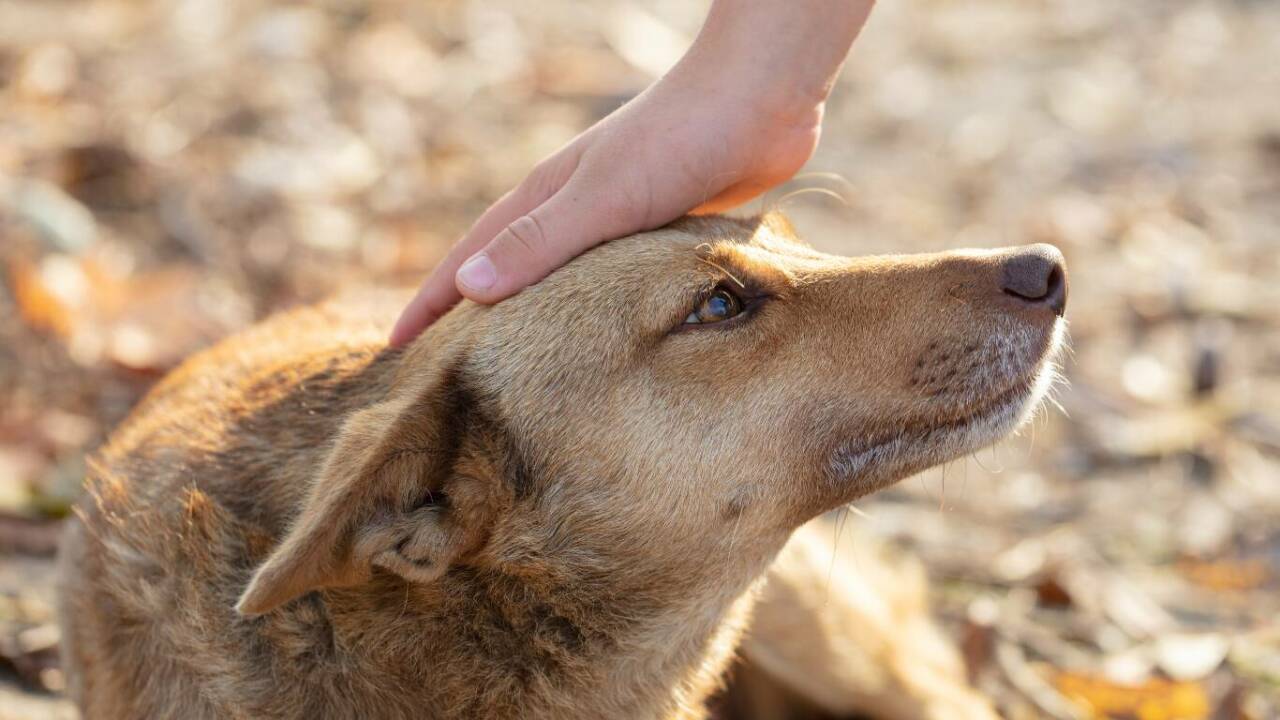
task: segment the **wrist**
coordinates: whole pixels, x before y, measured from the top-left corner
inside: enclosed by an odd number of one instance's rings
[[[806,119],[819,112],[831,90],[846,55],[870,11],[872,0],[714,0],[703,29],[673,72],[709,92],[728,91],[770,112]]]
[[[740,56],[719,45],[695,43],[684,57],[659,83],[689,102],[716,108],[722,120],[743,130],[754,127],[764,131],[786,127],[817,126],[821,120],[823,107],[831,86],[821,81],[809,82],[790,73],[761,72],[749,58]]]

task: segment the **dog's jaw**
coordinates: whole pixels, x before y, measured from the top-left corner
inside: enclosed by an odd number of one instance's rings
[[[886,487],[911,474],[965,455],[992,444],[1018,429],[1032,418],[1058,378],[1057,361],[1065,333],[1065,321],[1057,320],[1050,331],[1046,346],[1031,371],[1017,380],[1012,387],[983,402],[976,410],[958,419],[899,428],[884,434],[845,441],[832,453],[827,470],[828,482],[854,494],[848,501]],[[1000,339],[1005,343],[1026,342],[1014,334]]]

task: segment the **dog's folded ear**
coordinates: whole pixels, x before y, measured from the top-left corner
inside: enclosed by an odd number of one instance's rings
[[[780,211],[776,210],[771,210],[760,217],[760,227],[767,229],[779,236],[791,240],[797,240],[798,235],[794,227],[788,217]]]
[[[308,592],[324,588],[351,586],[367,581],[377,566],[415,582],[430,582],[443,573],[468,546],[476,528],[464,527],[463,513],[454,512],[445,482],[450,474],[466,424],[457,381],[455,372],[438,372],[415,392],[396,392],[397,397],[356,412],[346,420],[290,531],[255,573],[235,608],[244,616],[261,615]],[[472,512],[464,520],[473,526],[477,520]]]

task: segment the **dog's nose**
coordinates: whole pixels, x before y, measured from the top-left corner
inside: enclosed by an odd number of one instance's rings
[[[1045,306],[1059,316],[1063,316],[1067,295],[1067,283],[1064,259],[1059,249],[1047,244],[1037,244],[1018,249],[1004,261],[1001,282],[1001,288],[1005,294],[1019,299],[1028,304]]]

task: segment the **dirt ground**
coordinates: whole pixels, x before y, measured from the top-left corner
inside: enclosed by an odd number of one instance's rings
[[[1057,403],[1021,436],[860,502],[850,521],[913,550],[930,568],[936,609],[963,648],[973,676],[1010,718],[1280,718],[1280,71],[1280,3],[1256,0],[893,0],[877,8],[831,99],[822,147],[799,179],[751,207],[782,206],[818,248],[850,255],[1053,241],[1069,258],[1071,346]],[[0,657],[0,719],[74,717],[59,691],[50,580],[57,525],[78,490],[86,449],[96,445],[153,381],[185,355],[274,311],[360,283],[416,283],[476,215],[545,154],[640,90],[680,55],[706,11],[702,2],[385,0],[0,0]]]

